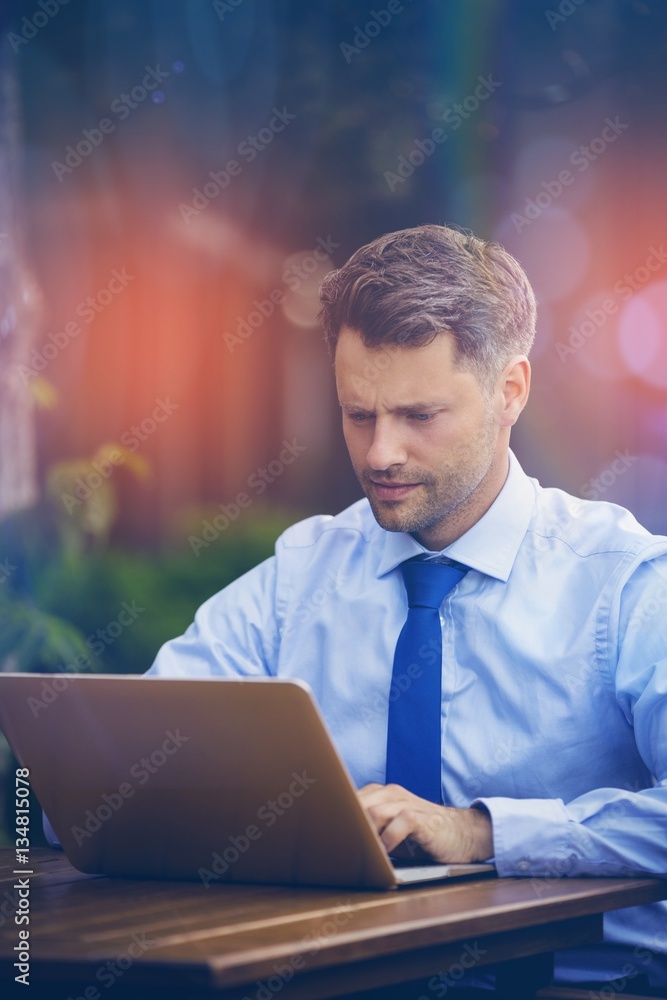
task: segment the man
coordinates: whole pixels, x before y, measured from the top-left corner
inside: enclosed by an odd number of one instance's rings
[[[532,876],[537,891],[561,876],[667,873],[667,538],[650,536],[627,511],[608,503],[583,501],[527,478],[509,448],[510,432],[528,399],[536,301],[522,267],[501,247],[449,228],[429,225],[384,236],[362,248],[323,282],[321,319],[333,353],[347,449],[366,497],[335,517],[312,517],[288,529],[276,543],[276,554],[203,604],[185,635],[164,645],[151,670],[152,674],[275,675],[308,681],[387,850],[400,854],[407,846],[439,861],[466,862],[494,858],[500,875]],[[559,954],[558,979],[575,981],[627,980],[667,987],[667,906],[657,903],[606,917],[604,946]]]

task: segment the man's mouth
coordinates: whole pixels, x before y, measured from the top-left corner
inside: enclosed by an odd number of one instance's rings
[[[407,496],[416,488],[421,484],[417,483],[389,483],[375,480],[371,480],[375,492],[379,500],[391,500],[396,501],[402,499]]]

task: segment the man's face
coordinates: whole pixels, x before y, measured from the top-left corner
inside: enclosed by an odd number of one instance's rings
[[[486,398],[475,375],[456,366],[454,340],[449,333],[441,333],[425,347],[386,345],[368,349],[357,332],[344,326],[338,340],[335,363],[338,394],[343,413],[343,429],[352,464],[378,523],[387,530],[414,533],[426,547],[437,551],[451,541],[445,520],[468,527],[472,511],[472,524],[492,502],[498,490],[488,499],[484,495],[492,478],[496,480],[501,461],[505,461],[502,483],[506,474],[506,448],[501,447],[497,399]]]

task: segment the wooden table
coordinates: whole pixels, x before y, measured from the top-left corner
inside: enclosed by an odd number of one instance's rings
[[[134,881],[82,875],[71,867],[60,851],[31,851],[30,912],[30,987],[28,991],[13,983],[18,928],[14,922],[14,851],[0,849],[0,995],[55,1000],[100,1000],[113,985],[112,998],[199,1000],[205,998],[261,1000],[333,997],[447,973],[453,984],[464,969],[504,961],[514,983],[511,996],[526,995],[547,979],[548,962],[534,958],[564,947],[601,940],[603,911],[667,899],[667,879],[488,879],[456,882],[388,892],[348,891],[217,884],[206,889],[199,883]],[[427,1000],[437,1000],[438,992],[430,991]]]

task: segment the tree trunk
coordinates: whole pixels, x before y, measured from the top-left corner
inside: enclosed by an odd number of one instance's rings
[[[39,294],[36,283],[26,264],[21,225],[20,169],[21,155],[20,145],[19,92],[14,55],[5,44],[0,58],[0,519],[15,511],[33,504],[37,497],[36,456],[32,398],[30,390],[31,377],[28,373],[30,345],[39,310]]]

